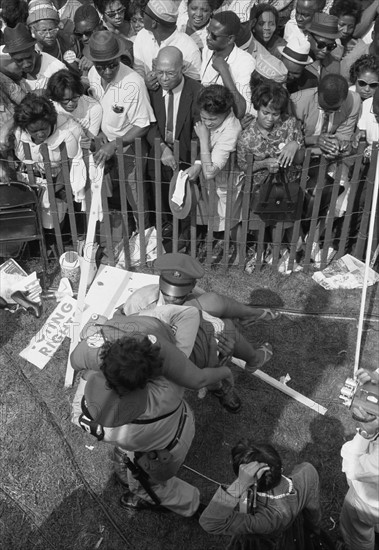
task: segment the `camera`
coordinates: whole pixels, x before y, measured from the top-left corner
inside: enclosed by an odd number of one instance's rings
[[[341,390],[339,398],[342,400],[344,405],[351,409],[355,409],[360,407],[368,414],[379,418],[379,385],[368,382],[362,385],[359,385],[357,380],[351,378],[347,378],[344,385]],[[360,421],[362,421],[362,419],[355,418]]]

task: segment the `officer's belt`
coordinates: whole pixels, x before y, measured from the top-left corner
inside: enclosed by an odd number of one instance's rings
[[[139,424],[137,425],[151,424],[159,421],[171,416],[172,415],[177,412],[177,411],[184,402],[182,400],[174,410],[170,412],[155,418],[142,420],[136,419],[132,421],[128,422],[128,424]],[[94,420],[89,412],[85,398],[84,394],[81,402],[82,413],[92,420]],[[179,423],[179,428],[182,421],[182,418],[188,415],[183,413]]]
[[[183,410],[176,433],[173,439],[168,445],[166,448],[169,451],[173,449],[179,441],[185,426],[186,419],[188,418],[188,412],[187,407],[185,402],[183,400]]]

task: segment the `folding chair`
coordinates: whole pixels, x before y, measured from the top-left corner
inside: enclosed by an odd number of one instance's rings
[[[17,182],[12,182],[8,184],[0,184],[0,244],[13,243],[19,242],[23,244],[33,241],[38,240],[45,273],[47,273],[48,263],[47,252],[45,238],[41,220],[41,212],[37,194],[28,184]]]

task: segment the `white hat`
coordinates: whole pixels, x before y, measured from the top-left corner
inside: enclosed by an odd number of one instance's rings
[[[308,55],[310,50],[310,45],[309,41],[305,37],[301,40],[296,36],[290,38],[285,46],[279,46],[278,49],[282,56],[295,63],[302,65],[307,65],[312,64],[314,60]]]

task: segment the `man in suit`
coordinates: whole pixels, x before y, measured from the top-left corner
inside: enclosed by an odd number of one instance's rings
[[[306,89],[291,95],[293,114],[303,123],[306,147],[318,148],[329,158],[335,157],[340,151],[347,150],[354,132],[357,122],[360,106],[360,97],[355,92],[349,91],[347,81],[341,76],[337,74],[329,74],[322,78],[317,88]]]
[[[170,212],[168,197],[169,193],[169,183],[177,166],[177,162],[174,157],[173,146],[175,140],[179,141],[179,161],[191,165],[191,140],[195,138],[194,125],[200,118],[197,103],[197,97],[202,85],[198,81],[183,75],[183,54],[176,46],[168,46],[159,51],[156,61],[156,74],[159,85],[158,89],[149,91],[151,103],[156,117],[156,123],[150,129],[147,135],[147,140],[154,151],[155,138],[159,138],[160,142],[162,168],[161,172],[162,188],[162,212]],[[149,168],[150,175],[154,171],[152,164]],[[154,153],[149,156],[154,158]]]

